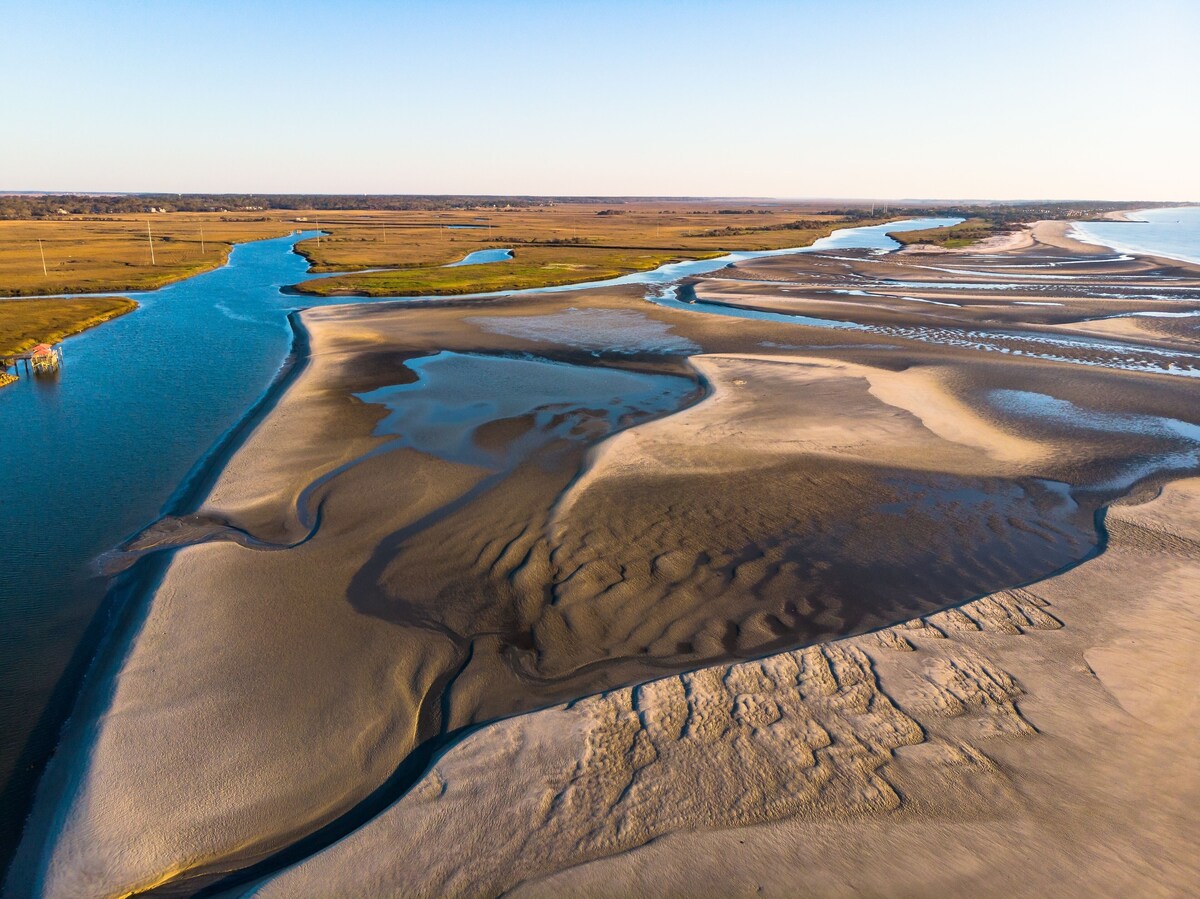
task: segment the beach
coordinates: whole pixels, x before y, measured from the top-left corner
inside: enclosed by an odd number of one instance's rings
[[[8,885],[14,895],[62,896],[256,889],[264,895],[657,893],[791,891],[892,894],[941,888],[1033,896],[1061,883],[1067,859],[1098,894],[1136,888],[1152,870],[1168,896],[1200,881],[1188,842],[1199,784],[1190,766],[1196,566],[1200,564],[1200,427],[1191,420],[1200,361],[1192,319],[1166,315],[1195,306],[1200,267],[1120,253],[1074,240],[1063,223],[1041,222],[1004,246],[936,254],[835,248],[742,261],[654,289],[638,284],[498,297],[334,306],[302,312],[305,364],[225,465],[196,511],[163,519],[122,547],[126,564],[173,546],[143,617],[126,634],[105,679],[93,679],[48,771]]]

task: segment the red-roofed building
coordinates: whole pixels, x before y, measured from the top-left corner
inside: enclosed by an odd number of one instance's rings
[[[61,363],[61,353],[57,348],[48,344],[43,343],[35,346],[30,353],[30,362],[35,373],[45,373],[57,370]]]

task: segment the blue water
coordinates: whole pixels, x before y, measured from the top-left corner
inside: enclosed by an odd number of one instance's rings
[[[405,363],[419,376],[415,382],[379,388],[357,396],[365,402],[383,405],[390,412],[377,426],[376,433],[396,435],[395,445],[411,447],[441,458],[495,470],[510,468],[538,447],[556,440],[585,440],[589,443],[649,416],[674,410],[697,386],[685,377],[561,363],[542,359],[473,355],[445,351]],[[520,425],[523,432],[515,439],[498,441],[494,446],[480,436],[482,429],[503,419]]]
[[[513,251],[509,249],[486,249],[472,252],[460,260],[449,264],[444,267],[454,267],[507,261],[513,259]]]
[[[103,598],[106,582],[94,574],[93,559],[154,519],[204,453],[246,412],[274,378],[290,349],[292,333],[286,318],[299,298],[282,295],[279,288],[303,279],[308,263],[290,249],[301,235],[236,246],[226,267],[152,292],[131,295],[141,304],[136,311],[64,342],[64,368],[55,380],[26,378],[0,391],[0,434],[4,434],[4,464],[0,472],[0,731],[0,787],[18,790],[48,749],[45,732],[31,742],[54,689]],[[13,824],[6,795],[0,805],[0,850]]]
[[[336,301],[282,294],[279,288],[305,279],[307,264],[291,247],[311,233],[235,246],[227,266],[153,292],[131,294],[141,305],[137,311],[64,342],[64,369],[54,381],[27,379],[0,390],[0,425],[5,463],[0,470],[0,761],[0,861],[6,855],[20,827],[20,812],[52,743],[85,659],[77,654],[100,605],[108,584],[95,573],[94,559],[157,518],[204,457],[262,396],[287,358],[293,335],[286,316],[298,307]],[[794,252],[786,249],[680,263],[595,284],[665,284],[739,261]],[[896,247],[885,231],[948,225],[958,219],[928,219],[842,231],[818,243],[816,249],[856,246],[885,250]],[[590,284],[536,290],[532,292],[579,290]]]
[[[1145,222],[1080,222],[1073,226],[1076,236],[1085,241],[1110,247],[1121,252],[1152,254],[1200,264],[1200,206],[1142,210],[1129,214],[1129,218]]]
[[[1007,411],[1056,421],[1074,428],[1114,433],[1136,434],[1166,440],[1177,440],[1200,448],[1200,425],[1168,417],[1129,413],[1116,413],[1085,409],[1069,401],[1036,392],[1010,389],[996,389],[989,392],[989,399],[996,406]]]

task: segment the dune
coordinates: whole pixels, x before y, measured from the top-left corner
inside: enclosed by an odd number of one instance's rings
[[[1053,221],[1042,221],[1035,223],[1032,227],[1032,238],[1037,243],[1066,250],[1074,254],[1087,255],[1098,255],[1112,253],[1109,248],[1088,243],[1070,236],[1072,228],[1069,222]]]
[[[1035,240],[1031,231],[1033,225],[980,240],[966,247],[956,248],[946,248],[928,244],[909,244],[896,251],[898,255],[954,254],[969,255],[1000,253],[1027,249],[1035,245]]]

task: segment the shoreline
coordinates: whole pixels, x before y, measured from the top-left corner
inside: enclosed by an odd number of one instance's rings
[[[1136,256],[1153,260],[1162,264],[1177,264],[1200,270],[1200,255],[1190,257],[1185,255],[1173,256],[1153,253],[1124,244],[1119,241],[1109,241],[1104,238],[1092,238],[1081,232],[1075,225],[1084,223],[1072,223],[1069,235],[1071,239],[1087,246],[1103,247],[1117,253]],[[1152,224],[1146,220],[1138,220],[1125,218],[1119,221],[1130,224]],[[1191,209],[1196,207],[1165,207],[1169,209]],[[1134,210],[1140,212],[1161,211],[1157,209]]]
[[[1073,236],[1074,223],[1067,220],[1042,220],[1025,224],[1020,230],[984,239],[968,246],[955,248],[916,244],[903,247],[895,252],[917,256],[946,254],[968,256],[983,254],[999,254],[1031,249],[1039,244],[1056,247],[1082,254],[1094,254],[1111,248],[1097,242],[1085,241]]]
[[[1183,265],[1189,267],[1200,267],[1200,257],[1172,256],[1151,252],[1101,238],[1090,238],[1081,233],[1079,226],[1088,224],[1086,220],[1043,220],[1025,224],[1020,231],[985,239],[965,247],[953,248],[916,244],[903,246],[894,252],[913,256],[934,255],[964,255],[997,254],[1028,249],[1040,243],[1083,254],[1095,254],[1107,252],[1144,258],[1165,265]],[[1140,213],[1168,209],[1190,209],[1194,206],[1175,207],[1150,207],[1106,214],[1102,220],[1132,224],[1147,224],[1148,220],[1129,217]]]

